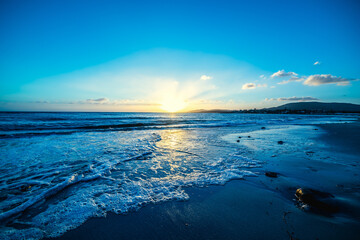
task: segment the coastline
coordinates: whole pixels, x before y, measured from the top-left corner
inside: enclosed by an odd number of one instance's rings
[[[92,218],[76,229],[67,232],[57,239],[198,239],[337,239],[351,239],[360,234],[360,219],[356,218],[360,212],[360,196],[356,191],[360,188],[359,177],[356,172],[360,165],[359,150],[355,147],[360,141],[359,137],[360,125],[358,120],[354,123],[338,124],[322,124],[316,126],[327,132],[318,136],[317,140],[326,144],[326,148],[333,148],[334,151],[351,156],[357,164],[337,164],[314,161],[309,157],[306,163],[286,161],[286,155],[278,160],[272,161],[259,170],[259,177],[248,177],[243,180],[234,180],[227,183],[223,186],[212,186],[201,188],[193,187],[186,190],[190,197],[189,201],[181,202],[173,201],[157,204],[148,205],[136,212],[120,215],[109,213],[106,218]],[[302,210],[296,204],[294,193],[298,187],[310,187],[333,194],[341,207],[341,212],[331,216],[325,216]],[[265,176],[264,171],[279,171],[279,178],[270,178]],[[345,177],[342,173],[348,173]]]

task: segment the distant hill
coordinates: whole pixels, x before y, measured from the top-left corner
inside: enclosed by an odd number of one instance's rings
[[[282,113],[305,114],[316,114],[349,113],[360,113],[360,105],[356,104],[346,103],[335,103],[313,102],[297,102],[293,103],[289,103],[276,107],[259,109],[239,110],[224,110],[222,109],[204,110],[203,109],[191,111],[193,113],[279,113],[284,114]]]
[[[294,103],[290,103],[286,104],[276,107],[264,109],[261,110],[277,111],[282,110],[299,111],[303,110],[308,111],[315,111],[322,112],[320,111],[329,112],[360,112],[360,105],[356,104],[346,103],[334,103],[314,102],[298,102]]]

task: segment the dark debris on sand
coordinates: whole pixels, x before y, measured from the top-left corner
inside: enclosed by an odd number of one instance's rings
[[[296,191],[295,196],[297,200],[301,205],[299,206],[303,209],[308,209],[311,211],[322,214],[326,215],[330,215],[339,211],[339,207],[335,200],[333,195],[329,193],[316,190],[308,188],[309,189],[303,188],[298,188]]]
[[[306,155],[311,157],[312,156],[313,156],[315,152],[311,151],[307,151],[306,154]]]
[[[269,171],[267,171],[266,173],[265,171],[265,176],[272,178],[277,178],[278,177],[278,173]]]

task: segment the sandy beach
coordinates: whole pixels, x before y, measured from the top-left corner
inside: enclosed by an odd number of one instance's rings
[[[138,211],[122,215],[110,213],[104,218],[92,218],[79,227],[66,233],[57,239],[61,240],[70,239],[302,239],[354,239],[360,235],[360,175],[360,162],[358,145],[360,141],[360,123],[358,121],[351,123],[309,125],[304,128],[316,132],[313,144],[320,144],[325,153],[334,153],[325,157],[322,153],[312,151],[301,146],[305,150],[301,152],[285,151],[280,154],[276,154],[276,149],[270,152],[257,148],[253,154],[267,154],[268,161],[264,166],[257,169],[259,175],[238,180],[233,180],[222,186],[212,186],[199,188],[195,187],[185,189],[190,197],[188,201],[173,201],[157,204],[147,205]],[[336,211],[328,211],[320,209],[304,207],[295,197],[295,193],[298,188],[309,189],[331,194],[330,201],[336,207]],[[257,132],[241,133],[256,139],[260,139],[264,132]],[[285,138],[283,144],[278,144],[277,148],[290,148]],[[266,176],[265,172],[275,172],[276,176]],[[284,139],[280,133],[277,138]],[[329,161],[333,157],[336,161]]]

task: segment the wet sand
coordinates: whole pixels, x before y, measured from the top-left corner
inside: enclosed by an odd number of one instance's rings
[[[354,239],[360,235],[360,159],[358,146],[360,142],[360,126],[359,122],[349,124],[336,124],[320,125],[315,127],[326,131],[316,140],[324,144],[324,148],[331,148],[336,155],[337,163],[318,161],[316,153],[305,154],[306,158],[288,154],[272,157],[264,167],[258,169],[259,176],[229,182],[223,186],[213,186],[202,188],[190,188],[186,190],[190,197],[190,201],[180,202],[174,201],[153,205],[147,205],[138,211],[124,215],[108,214],[106,218],[92,218],[78,228],[66,233],[57,239],[226,239]],[[339,212],[328,214],[321,214],[299,208],[294,196],[296,188],[309,188],[331,193],[339,207]],[[265,177],[265,171],[273,171],[279,173],[278,178]]]
[[[327,131],[327,134],[321,137],[321,140],[326,142],[330,144],[338,150],[338,151],[347,152],[351,154],[355,154],[360,155],[360,120],[357,121],[352,123],[336,124],[324,124],[318,126]]]

